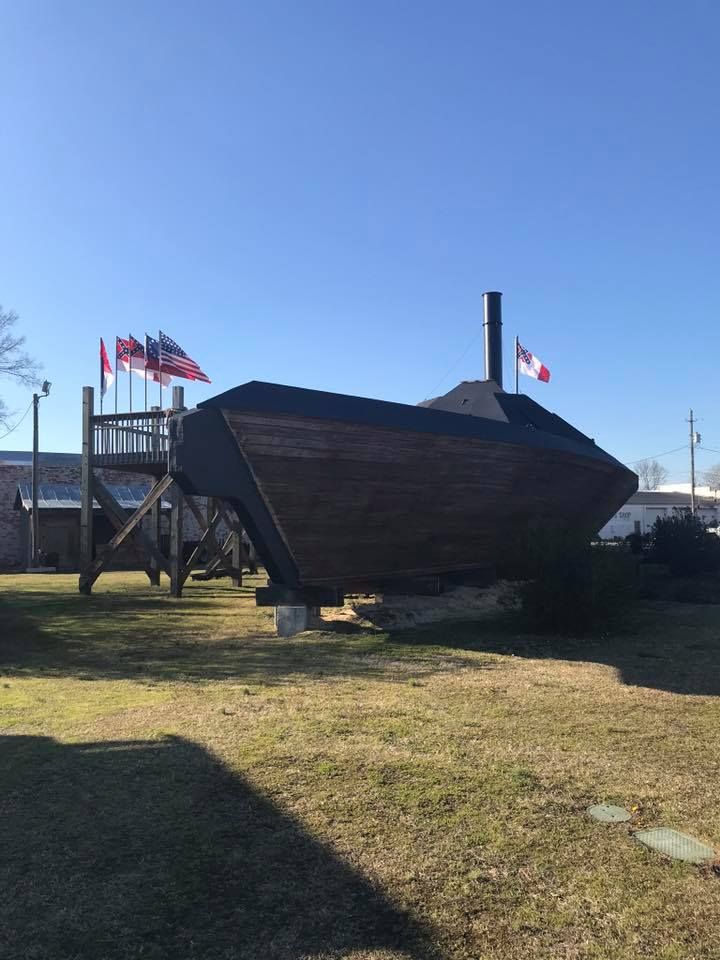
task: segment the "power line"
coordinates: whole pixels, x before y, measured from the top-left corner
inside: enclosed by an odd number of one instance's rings
[[[630,466],[641,462],[645,460],[651,460],[666,456],[679,451],[686,449],[686,444],[683,444],[682,446],[669,451],[648,457],[639,458],[635,461],[625,462],[625,465]]]
[[[474,336],[473,337],[461,354],[451,365],[443,376],[437,382],[430,391],[431,396],[435,391],[464,358],[482,335],[482,331]]]
[[[12,433],[20,426],[32,407],[33,401],[31,400],[26,410],[18,421],[7,432],[0,436],[0,441]]]

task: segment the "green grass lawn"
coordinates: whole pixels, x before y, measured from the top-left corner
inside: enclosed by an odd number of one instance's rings
[[[104,574],[91,598],[79,596],[75,576],[2,576],[0,588],[0,958],[84,960],[372,958],[671,960],[720,957],[720,878],[713,869],[671,863],[644,850],[629,834],[640,825],[669,825],[720,845],[720,606],[661,603],[647,606],[626,633],[573,642],[550,641],[523,633],[512,616],[387,633],[308,633],[288,641],[273,637],[270,612],[254,608],[251,583],[239,592],[224,581],[190,585],[179,602],[148,586],[143,574]],[[610,800],[636,809],[630,827],[597,825],[583,813],[589,803]]]

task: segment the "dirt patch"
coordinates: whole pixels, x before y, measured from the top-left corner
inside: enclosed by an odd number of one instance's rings
[[[364,629],[379,630],[394,629],[449,620],[466,620],[492,616],[513,607],[517,602],[517,585],[504,581],[487,587],[476,587],[462,586],[452,588],[437,596],[389,595],[377,594],[366,596],[348,597],[344,606],[340,608],[322,608],[322,620],[326,623],[348,623]]]

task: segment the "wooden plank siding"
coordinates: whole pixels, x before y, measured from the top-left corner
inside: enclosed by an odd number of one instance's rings
[[[594,533],[635,489],[627,474],[610,460],[519,444],[387,429],[375,426],[268,413],[257,414],[234,410],[223,414],[298,567],[301,582],[308,584],[421,574],[475,567],[501,562],[534,521],[581,525]]]

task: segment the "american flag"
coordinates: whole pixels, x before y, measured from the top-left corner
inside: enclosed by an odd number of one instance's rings
[[[191,359],[187,355],[177,343],[160,330],[159,337],[159,362],[161,370],[182,378],[210,383],[211,381],[195,361]]]

